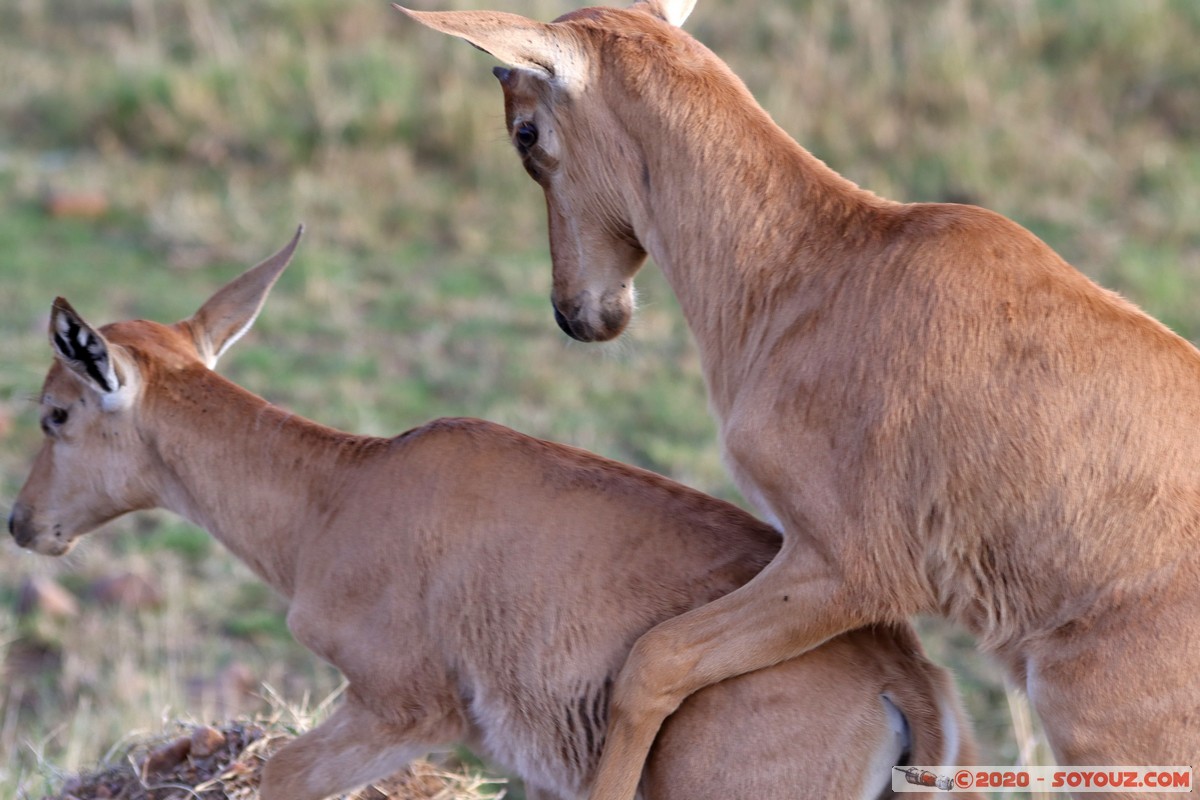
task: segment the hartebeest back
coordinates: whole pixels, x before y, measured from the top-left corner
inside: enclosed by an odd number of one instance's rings
[[[213,373],[214,361],[247,330],[296,245],[289,247],[220,290],[191,319],[169,326],[143,321],[120,322],[95,331],[62,299],[53,304],[50,333],[56,360],[40,398],[45,441],[8,523],[17,542],[42,554],[64,554],[78,536],[128,510],[164,506],[206,528],[290,601],[288,623],[298,640],[346,674],[346,701],[331,719],[278,752],[268,766],[260,793],[264,800],[314,800],[384,776],[432,748],[462,740],[524,778],[533,798],[575,798],[587,791],[600,756],[612,683],[635,640],[652,625],[721,596],[747,581],[779,551],[779,533],[735,507],[647,472],[478,420],[441,419],[393,439],[352,436],[297,418]],[[646,773],[645,797],[685,800],[795,796],[875,798],[887,793],[895,763],[971,759],[973,749],[951,679],[924,658],[911,628],[899,624],[867,627],[832,640],[809,655],[704,691],[667,725]]]
[[[507,125],[527,172],[544,188],[548,208],[555,318],[568,335],[587,342],[617,337],[632,314],[633,279],[648,253],[666,274],[697,343],[728,466],[745,495],[786,534],[782,554],[744,588],[652,631],[635,648],[614,695],[613,722],[594,800],[628,800],[659,722],[692,690],[791,657],[854,626],[936,611],[967,626],[1029,692],[1059,760],[1076,764],[1195,765],[1200,743],[1200,353],[1116,294],[1098,288],[1029,232],[997,214],[966,205],[890,203],[840,177],[785,135],[720,59],[679,28],[695,0],[644,0],[627,9],[589,8],[546,24],[499,12],[406,12],[432,28],[463,38],[500,59]]]

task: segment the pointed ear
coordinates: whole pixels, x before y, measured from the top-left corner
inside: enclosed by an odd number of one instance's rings
[[[304,229],[301,224],[289,243],[281,250],[221,288],[185,323],[191,330],[197,348],[204,362],[212,369],[220,356],[250,328],[265,302],[267,295],[291,259]]]
[[[105,408],[111,410],[116,399],[120,397],[123,383],[114,366],[114,359],[109,343],[100,333],[87,324],[64,298],[58,296],[53,303],[50,316],[49,333],[50,342],[56,357],[66,368],[83,382],[101,394]]]
[[[585,58],[580,44],[571,32],[560,26],[539,22],[508,12],[479,11],[418,12],[393,4],[395,8],[414,20],[430,28],[465,40],[508,65],[532,70],[565,85],[577,84],[585,75]]]
[[[639,0],[631,7],[643,10],[677,27],[681,27],[694,8],[697,0]]]

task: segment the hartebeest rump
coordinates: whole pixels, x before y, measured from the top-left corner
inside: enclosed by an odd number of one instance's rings
[[[577,798],[587,791],[601,754],[611,686],[635,640],[651,626],[742,586],[779,551],[779,532],[730,505],[647,472],[478,420],[441,419],[392,439],[355,436],[320,426],[275,407],[211,371],[218,357],[249,328],[296,245],[297,241],[217,292],[191,319],[169,326],[144,321],[120,322],[95,331],[61,298],[52,308],[50,331],[55,357],[40,398],[45,440],[8,522],[17,543],[44,554],[62,555],[80,535],[129,510],[163,506],[204,527],[290,601],[288,624],[299,641],[342,671],[350,683],[344,703],[328,721],[281,750],[268,765],[260,791],[264,800],[311,800],[384,777],[434,747],[463,741],[525,779],[532,798]],[[912,629],[904,623],[861,628],[797,659],[700,692],[664,729],[647,771],[645,797],[683,800],[794,796],[875,798],[887,793],[895,763],[973,758],[973,745],[949,675],[925,659]]]
[[[405,12],[428,27],[465,39],[498,58],[509,133],[527,171],[544,189],[548,210],[555,318],[566,334],[587,342],[619,336],[632,314],[633,278],[648,254],[662,268],[697,343],[727,465],[746,497],[786,534],[781,554],[746,587],[653,630],[637,644],[615,690],[610,735],[592,800],[629,799],[658,725],[689,693],[714,682],[789,658],[855,626],[933,611],[966,625],[1027,691],[1060,761],[1074,764],[1195,765],[1200,748],[1200,353],[1121,297],[1094,285],[1031,233],[998,214],[966,205],[895,203],[861,189],[827,167],[780,130],[723,62],[679,28],[695,0],[646,0],[627,9],[589,7],[545,24],[502,12]]]

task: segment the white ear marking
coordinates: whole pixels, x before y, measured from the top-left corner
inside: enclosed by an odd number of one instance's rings
[[[114,392],[120,388],[120,382],[114,369],[107,344],[102,335],[92,329],[62,297],[55,299],[51,313],[51,344],[59,360],[73,373],[86,383],[103,393]]]
[[[676,27],[681,27],[694,8],[697,0],[638,0],[633,6],[642,6],[650,13]]]
[[[258,317],[257,311],[246,323],[246,324],[234,333],[230,335],[215,355],[213,355],[211,361],[207,366],[211,369],[214,367],[217,361],[228,349],[248,332]]]

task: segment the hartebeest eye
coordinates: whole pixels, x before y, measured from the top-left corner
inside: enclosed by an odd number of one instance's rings
[[[41,418],[41,428],[46,435],[53,435],[67,420],[69,415],[67,409],[63,408],[53,407]]]
[[[516,142],[519,148],[523,151],[530,149],[538,142],[538,131],[536,126],[531,122],[523,122],[516,128],[515,135]]]

